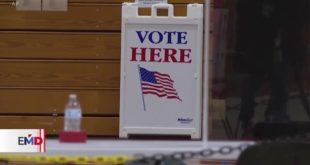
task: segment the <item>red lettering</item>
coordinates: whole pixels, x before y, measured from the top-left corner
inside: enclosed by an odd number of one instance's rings
[[[156,62],[175,63],[190,63],[192,62],[191,55],[191,49],[184,49],[164,48],[143,48],[131,47],[131,60],[129,61],[140,62]]]
[[[168,48],[164,48],[164,58],[163,62],[174,62],[174,63],[178,62],[175,56],[177,54],[177,50],[176,49]]]
[[[146,60],[146,56],[145,58],[146,54],[146,48],[140,48],[141,50],[142,51],[138,53],[138,51],[137,53],[138,48],[134,47],[131,48],[132,52],[131,54],[132,56],[131,61],[137,61],[137,55],[140,55],[141,57],[139,61],[144,61],[145,63]]]
[[[161,48],[150,48],[150,62],[161,62],[160,54],[161,50]]]
[[[35,145],[39,145],[43,143],[43,139],[40,137],[35,137],[34,139],[34,143]]]
[[[191,63],[192,60],[190,59],[191,49],[180,49],[180,63]]]

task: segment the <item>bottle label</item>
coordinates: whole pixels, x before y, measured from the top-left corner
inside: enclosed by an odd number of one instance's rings
[[[82,117],[81,114],[81,109],[77,108],[69,108],[65,110],[65,117],[70,118],[81,118]]]

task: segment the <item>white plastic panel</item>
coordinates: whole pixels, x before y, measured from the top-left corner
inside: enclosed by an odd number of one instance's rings
[[[121,67],[121,83],[120,118],[120,137],[126,138],[129,134],[150,135],[156,134],[161,135],[188,135],[195,139],[201,138],[202,114],[202,71],[203,17],[203,5],[199,4],[188,4],[188,10],[187,17],[175,17],[173,14],[173,5],[169,4],[160,4],[152,5],[152,16],[138,16],[138,7],[137,3],[124,3],[122,9],[122,44]],[[157,16],[157,9],[168,9],[168,16]]]

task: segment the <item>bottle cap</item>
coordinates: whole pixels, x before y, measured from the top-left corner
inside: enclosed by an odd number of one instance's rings
[[[75,94],[70,94],[69,97],[71,99],[76,99],[77,97],[77,95]]]

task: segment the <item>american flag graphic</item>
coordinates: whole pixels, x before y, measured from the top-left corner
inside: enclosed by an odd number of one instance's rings
[[[177,99],[180,101],[182,101],[178,95],[177,91],[176,90],[173,85],[174,83],[175,82],[171,79],[170,75],[157,72],[158,71],[150,71],[144,68],[140,67],[139,67],[141,82],[142,93],[145,94],[151,94],[155,95],[159,97],[165,97],[168,99]]]

